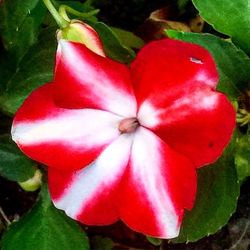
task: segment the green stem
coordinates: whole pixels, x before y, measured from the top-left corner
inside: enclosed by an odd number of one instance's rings
[[[59,8],[59,12],[60,16],[64,17],[65,20],[70,20],[67,14],[67,12],[76,16],[84,18],[87,18],[97,14],[99,11],[99,9],[94,10],[86,13],[80,12],[66,5],[61,5]]]
[[[65,20],[55,8],[51,2],[50,0],[43,0],[43,1],[47,8],[50,12],[51,14],[54,18],[56,22],[60,28],[64,28],[68,26],[68,21]]]

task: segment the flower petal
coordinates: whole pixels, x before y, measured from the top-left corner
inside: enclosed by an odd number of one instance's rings
[[[62,209],[71,217],[84,223],[90,225],[103,225],[110,224],[119,219],[119,213],[118,208],[120,196],[119,189],[120,182],[128,163],[130,154],[131,146],[133,139],[133,135],[123,134],[105,149],[95,162],[83,169],[73,173],[62,173],[53,169],[49,169],[49,183],[50,191],[54,203],[57,208]]]
[[[189,160],[171,149],[159,138],[150,131],[144,128],[139,127],[136,132],[132,149],[130,163],[123,181],[123,191],[121,195],[120,214],[122,220],[130,227],[134,230],[152,236],[162,238],[172,238],[178,236],[179,230],[183,215],[184,208],[192,209],[196,191],[196,175],[194,166]]]
[[[56,103],[61,107],[74,108],[94,108],[109,111],[126,117],[135,116],[136,112],[136,103],[132,87],[129,70],[126,66],[119,63],[103,57],[96,54],[80,43],[69,42],[61,40],[58,47],[56,68],[54,81],[56,85],[55,98]]]
[[[181,89],[196,85],[198,86],[205,85],[215,89],[218,79],[218,75],[214,61],[209,52],[200,46],[193,44],[171,39],[163,39],[148,44],[140,51],[131,66],[132,80],[139,105],[146,100],[171,98],[172,94],[176,93]]]
[[[33,92],[25,101],[17,113],[12,128],[12,136],[14,140],[25,154],[35,160],[43,163],[49,166],[54,166],[65,170],[69,170],[81,168],[93,161],[107,145],[117,138],[120,134],[118,129],[118,125],[121,117],[105,111],[90,109],[65,109],[57,107],[52,100],[53,92],[53,84],[46,84]]]
[[[173,93],[173,97],[160,102],[159,99],[144,102],[141,106],[138,115],[140,123],[144,126],[155,132],[159,136],[171,147],[182,154],[185,155],[195,163],[197,168],[216,161],[230,140],[235,126],[235,111],[226,96],[220,93],[216,93],[206,86],[198,88],[197,86],[191,87],[180,89],[178,93]]]

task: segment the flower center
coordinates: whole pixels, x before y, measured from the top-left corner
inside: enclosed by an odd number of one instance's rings
[[[118,128],[121,134],[122,133],[131,133],[135,131],[140,124],[139,123],[138,119],[134,117],[130,118],[126,118],[122,120],[119,124]]]

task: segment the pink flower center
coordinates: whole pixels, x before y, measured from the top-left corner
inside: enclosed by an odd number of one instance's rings
[[[126,118],[122,120],[119,124],[118,128],[121,134],[122,133],[131,133],[135,131],[140,124],[139,123],[138,119],[134,117],[130,118]]]

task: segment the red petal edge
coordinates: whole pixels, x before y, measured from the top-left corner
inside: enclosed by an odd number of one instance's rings
[[[91,225],[105,225],[113,223],[120,218],[131,228],[136,231],[149,235],[162,238],[172,238],[178,235],[181,222],[183,215],[184,207],[189,209],[193,206],[196,189],[196,176],[194,167],[190,161],[172,150],[162,141],[156,136],[144,128],[140,128],[136,132],[134,139],[132,135],[125,134],[121,136],[102,153],[96,162],[82,170],[70,174],[63,174],[53,170],[49,170],[49,184],[51,193],[55,206],[66,211],[69,216],[86,224]],[[131,147],[132,145],[132,153],[130,161],[129,160]]]
[[[82,168],[92,162],[108,144],[117,138],[120,134],[117,128],[120,121],[121,117],[105,111],[90,109],[65,109],[57,107],[53,101],[53,83],[49,83],[35,90],[25,101],[16,114],[12,128],[12,135],[13,139],[24,153],[34,160],[38,161],[50,166],[67,171]]]
[[[136,102],[133,91],[130,77],[130,73],[127,67],[124,65],[98,55],[91,51],[85,46],[79,43],[60,41],[58,49],[57,64],[54,80],[56,86],[55,97],[55,101],[60,107],[71,108],[91,108],[104,110],[123,116],[136,116]]]

